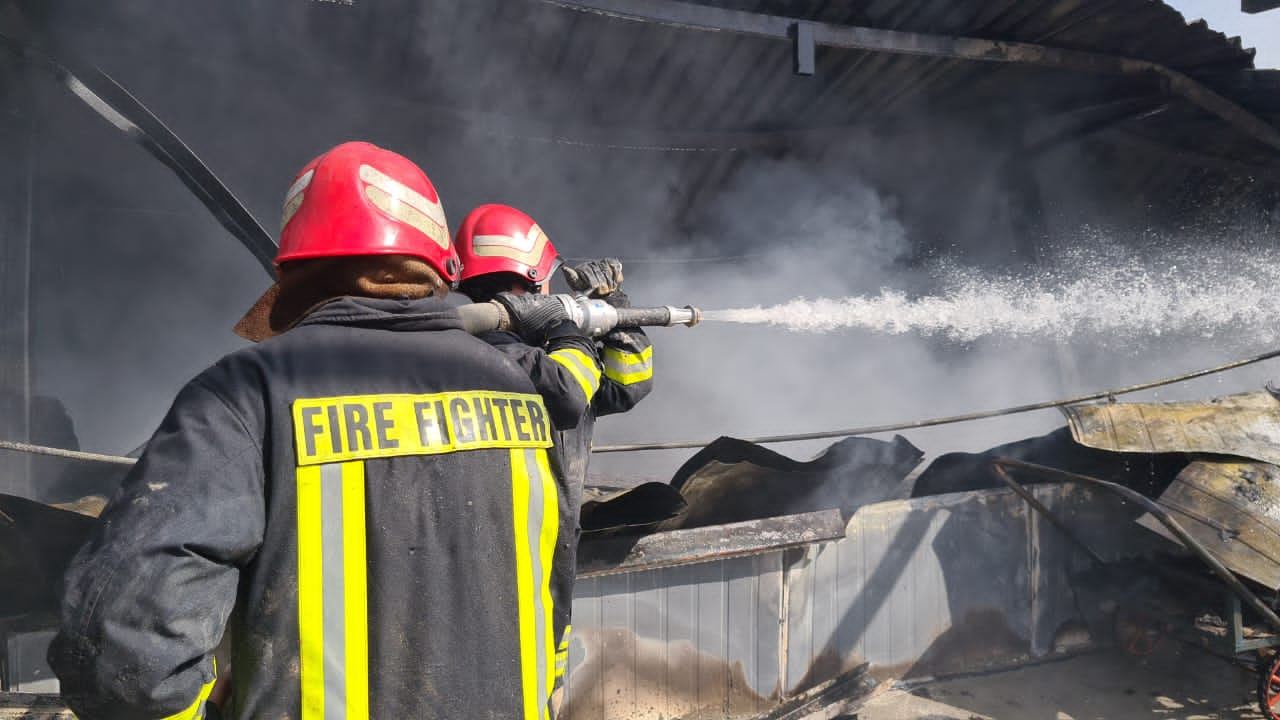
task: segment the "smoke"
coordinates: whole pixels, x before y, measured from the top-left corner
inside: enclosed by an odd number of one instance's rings
[[[801,103],[754,111],[755,127],[738,118],[757,85],[715,86],[724,103],[687,117],[683,100],[713,85],[728,57],[699,34],[664,48],[662,82],[652,65],[596,55],[592,32],[645,32],[541,3],[435,3],[374,8],[372,3],[172,7],[148,0],[90,8],[50,2],[44,20],[121,81],[194,149],[274,234],[281,195],[295,169],[334,143],[363,138],[404,153],[428,170],[455,228],[470,208],[489,201],[513,204],[536,217],[565,257],[624,257],[628,291],[636,305],[693,304],[711,310],[760,308],[793,323],[805,315],[826,333],[797,332],[784,325],[708,322],[696,328],[654,329],[656,390],[633,411],[600,420],[596,444],[790,433],[893,422],[1029,402],[1137,382],[1268,349],[1274,251],[1267,242],[1241,243],[1232,228],[1148,232],[1143,219],[1161,211],[1098,181],[1108,166],[1083,162],[1071,148],[1054,157],[1054,173],[1042,175],[1048,225],[1062,250],[1044,245],[1006,168],[1010,146],[979,109],[966,119],[899,107],[892,128],[843,129],[827,147],[793,147],[789,152],[671,147],[656,128],[755,130],[791,122]],[[123,453],[146,439],[182,383],[240,342],[229,329],[270,280],[167,171],[51,83],[41,94],[33,320],[36,388],[66,403],[86,449]],[[977,449],[1058,427],[1060,416],[1048,412],[911,433],[908,438],[934,455],[952,449]],[[692,451],[594,456],[592,474],[665,480]],[[1142,397],[1199,397],[1261,387],[1275,365],[1265,364]],[[1121,214],[1133,225],[1080,231],[1080,223]],[[791,88],[785,48],[778,46],[779,74],[769,85]],[[824,442],[777,446],[802,458]]]
[[[195,151],[274,236],[278,228],[280,198],[292,174],[312,157],[339,142],[361,138],[403,153],[423,166],[438,188],[453,228],[477,204],[502,201],[522,208],[540,221],[567,255],[627,255],[672,235],[667,217],[683,182],[682,154],[674,151],[641,173],[628,171],[630,160],[655,156],[647,150],[612,148],[604,138],[573,142],[576,107],[553,106],[574,91],[569,87],[550,87],[545,74],[558,50],[536,39],[568,36],[579,15],[537,4],[438,3],[400,8],[296,2],[278,8],[214,6],[176,8],[148,0],[133,0],[107,8],[54,2],[25,9],[29,24],[108,71]],[[37,120],[32,267],[32,373],[35,392],[61,401],[74,420],[82,449],[125,454],[147,439],[181,385],[220,356],[245,345],[229,329],[272,280],[187,191],[172,173],[32,66],[20,86],[31,92],[14,100]],[[647,68],[636,67],[616,83],[617,94],[643,103]],[[603,186],[615,190],[616,204],[583,201]]]
[[[796,160],[765,160],[747,165],[720,197],[701,238],[741,238],[763,231],[774,246],[748,258],[678,266],[649,264],[627,267],[628,285],[635,303],[698,304],[709,321],[692,329],[652,329],[655,348],[655,393],[629,414],[603,420],[596,431],[599,444],[788,434],[904,422],[1088,394],[1208,367],[1272,349],[1277,337],[1273,299],[1280,290],[1275,249],[1264,233],[1140,232],[1084,227],[1057,236],[1057,244],[1043,249],[1038,262],[1014,272],[954,255],[918,258],[919,242],[890,200],[850,167]],[[1059,411],[1049,410],[904,433],[931,458],[946,452],[974,451],[1049,431],[1065,423]],[[1126,397],[1137,400],[1199,399],[1262,388],[1280,366],[1275,360],[1219,375]],[[594,456],[592,474],[667,477],[692,451],[650,451]],[[820,451],[829,440],[772,446],[785,454],[804,459]]]

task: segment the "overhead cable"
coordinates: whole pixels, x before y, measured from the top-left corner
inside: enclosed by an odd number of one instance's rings
[[[765,444],[848,437],[953,424],[1073,405],[1104,399],[1111,400],[1118,396],[1174,384],[1251,365],[1280,356],[1280,348],[1268,352],[1224,364],[1158,380],[1074,397],[963,414],[907,422],[824,431],[743,438],[747,442]],[[134,458],[85,452],[10,441],[0,441],[0,449],[26,453],[121,465],[132,465],[138,461]],[[606,453],[701,448],[711,444],[710,440],[623,444],[592,447],[592,453]]]
[[[1220,365],[1150,382],[1068,398],[915,421],[859,427],[837,430],[743,438],[748,442],[764,444],[835,438],[914,429],[965,422],[1079,404],[1174,384],[1250,365],[1280,356],[1280,348],[1262,354]],[[713,440],[699,440],[611,445],[592,447],[592,453],[604,453],[699,448],[709,445]]]

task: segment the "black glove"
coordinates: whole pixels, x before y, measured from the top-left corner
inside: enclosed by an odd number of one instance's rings
[[[584,292],[593,298],[603,298],[619,290],[623,277],[621,260],[614,258],[605,259],[585,262],[572,267],[566,266],[561,270],[569,287],[578,292]]]
[[[570,322],[570,318],[565,308],[559,300],[548,296],[527,294],[518,296],[508,292],[497,293],[496,299],[507,311],[511,325],[511,329],[527,343],[534,346],[540,346],[545,343],[548,330],[560,324]]]
[[[604,302],[615,308],[628,308],[632,306],[626,293],[619,289],[601,298]]]

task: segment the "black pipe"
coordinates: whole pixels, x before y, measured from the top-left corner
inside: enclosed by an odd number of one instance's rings
[[[1183,529],[1166,509],[1145,496],[1125,486],[1093,477],[1017,460],[1002,458],[992,460],[998,473],[1007,484],[1014,485],[1014,481],[1003,472],[1003,468],[1019,469],[1058,478],[1062,480],[1081,483],[1105,489],[1137,505],[1150,514],[1169,530],[1184,546],[1208,565],[1211,569],[1237,596],[1261,615],[1273,629],[1280,631],[1280,617],[1236,576],[1199,542]],[[1057,525],[1061,527],[1060,522],[1041,505],[1039,509]]]

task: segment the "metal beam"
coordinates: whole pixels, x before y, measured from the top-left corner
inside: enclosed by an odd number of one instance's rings
[[[845,537],[845,524],[839,510],[832,509],[806,513],[705,527],[677,530],[636,537],[611,537],[600,539],[584,539],[578,547],[578,578],[624,573],[697,563],[774,551]]]
[[[792,25],[791,32],[794,45],[794,65],[793,70],[795,74],[803,76],[812,76],[815,71],[816,44],[812,24],[807,22],[797,22]]]
[[[39,121],[33,110],[32,94],[21,61],[0,59],[0,87],[5,87],[6,112],[0,114],[0,157],[5,158],[6,171],[0,174],[0,440],[24,442],[30,440],[31,382],[30,344],[30,274],[34,181],[34,133]],[[0,491],[30,497],[33,492],[30,455],[0,454]]]
[[[970,61],[1033,65],[1090,74],[1111,75],[1149,75],[1159,80],[1165,92],[1179,97],[1224,121],[1247,136],[1280,152],[1280,130],[1239,105],[1183,73],[1151,61],[1090,52],[1070,50],[1029,43],[929,34],[816,22],[810,23],[817,45],[847,49]],[[793,18],[720,8],[673,0],[540,0],[567,9],[632,21],[652,22],[699,31],[731,33],[774,40],[790,41]]]
[[[274,257],[277,249],[274,239],[231,191],[170,128],[112,78],[93,64],[78,58],[64,47],[55,53],[49,51],[39,38],[20,25],[8,18],[8,22],[0,26],[0,51],[51,74],[88,107],[131,139],[172,171],[215,217],[258,261],[269,275],[274,277]]]

